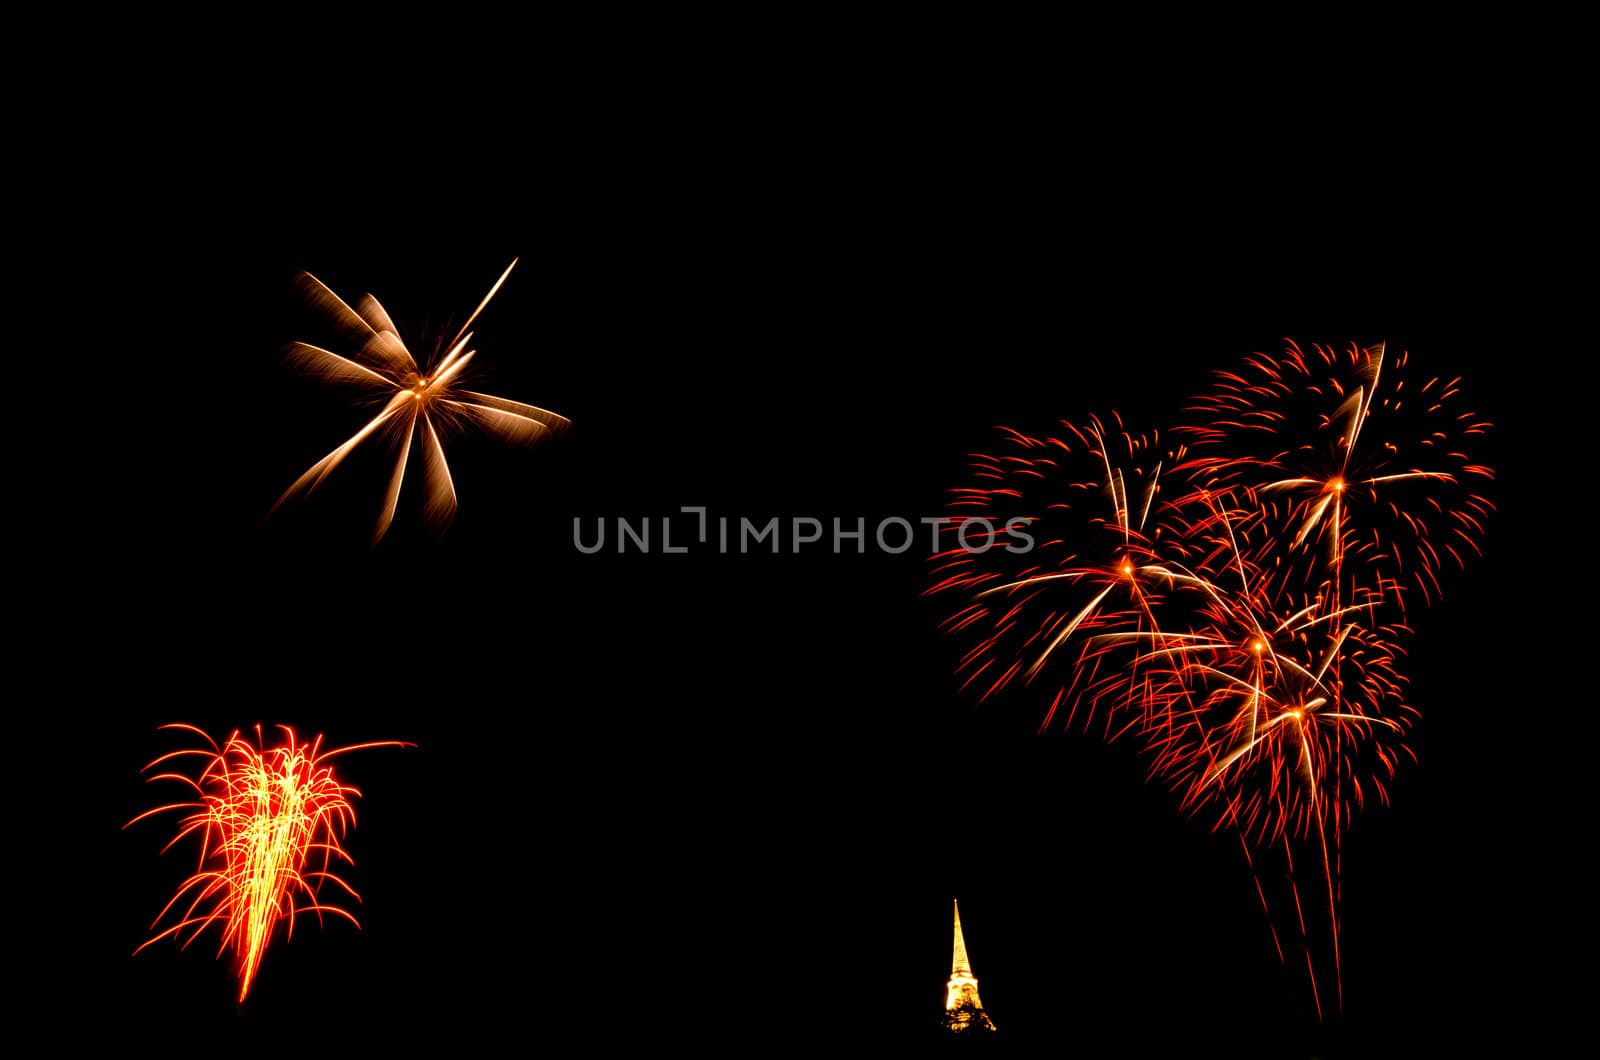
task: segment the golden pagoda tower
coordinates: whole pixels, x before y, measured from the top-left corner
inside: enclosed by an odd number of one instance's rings
[[[944,1025],[948,1030],[957,1033],[979,1030],[994,1031],[996,1027],[983,1008],[978,992],[978,982],[972,972],[965,945],[959,913],[959,901],[954,905],[954,930],[952,970],[947,986]]]

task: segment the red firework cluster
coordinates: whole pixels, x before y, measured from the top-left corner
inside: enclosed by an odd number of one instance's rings
[[[1252,355],[1186,409],[1187,423],[1168,435],[1131,433],[1118,418],[1092,418],[1041,438],[1005,428],[998,448],[973,457],[971,483],[951,492],[955,517],[1031,521],[1032,551],[950,549],[936,555],[933,593],[955,604],[944,625],[968,643],[957,670],[982,700],[1018,688],[1042,693],[1043,725],[1081,726],[1112,738],[1133,734],[1147,750],[1153,776],[1175,790],[1184,809],[1238,833],[1247,852],[1299,840],[1313,843],[1327,886],[1337,968],[1337,854],[1340,832],[1352,811],[1371,801],[1386,803],[1416,711],[1406,703],[1402,659],[1408,609],[1440,598],[1442,572],[1477,554],[1490,504],[1480,493],[1493,474],[1466,454],[1487,423],[1460,405],[1459,380],[1408,376],[1406,354],[1388,357],[1383,348],[1289,346],[1280,356]]]

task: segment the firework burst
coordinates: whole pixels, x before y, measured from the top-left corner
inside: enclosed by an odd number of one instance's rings
[[[1385,346],[1335,348],[1314,344],[1309,353],[1292,342],[1281,357],[1252,356],[1236,371],[1218,373],[1216,384],[1190,407],[1200,422],[1178,428],[1195,453],[1180,470],[1206,488],[1243,493],[1239,502],[1255,515],[1250,536],[1259,556],[1286,556],[1296,561],[1279,565],[1286,590],[1294,577],[1342,596],[1363,585],[1398,609],[1412,589],[1427,603],[1439,599],[1442,567],[1461,567],[1478,552],[1491,504],[1479,492],[1492,477],[1492,470],[1473,461],[1466,451],[1490,426],[1462,402],[1461,379],[1426,378],[1418,384],[1407,373],[1409,354],[1388,355]]]
[[[1314,602],[1283,616],[1252,610],[1247,594],[1212,593],[1184,634],[1151,644],[1140,656],[1148,671],[1164,675],[1148,683],[1152,704],[1143,733],[1152,757],[1151,773],[1175,789],[1186,812],[1212,807],[1217,827],[1235,827],[1254,843],[1267,844],[1289,837],[1312,838],[1371,797],[1384,804],[1400,758],[1411,755],[1401,741],[1416,713],[1403,700],[1404,679],[1396,664],[1393,629],[1368,630],[1352,622],[1342,623]],[[1337,680],[1332,669],[1337,659],[1343,664]]]
[[[1029,524],[1034,551],[952,549],[935,555],[932,593],[954,600],[943,628],[969,642],[956,667],[982,699],[1043,684],[1044,724],[1101,718],[1104,736],[1137,733],[1155,779],[1174,790],[1183,809],[1237,834],[1253,872],[1263,850],[1283,854],[1318,1014],[1323,1010],[1300,891],[1294,879],[1295,844],[1309,844],[1324,889],[1335,980],[1339,979],[1338,918],[1341,836],[1353,809],[1386,802],[1417,713],[1404,699],[1403,650],[1407,600],[1437,601],[1444,567],[1463,566],[1479,547],[1491,505],[1480,492],[1493,474],[1466,454],[1489,424],[1461,405],[1459,380],[1411,380],[1405,352],[1391,358],[1383,346],[1303,349],[1291,343],[1280,357],[1253,354],[1239,371],[1224,372],[1190,410],[1198,420],[1172,433],[1168,446],[1099,418],[1040,439],[1005,427],[997,450],[972,456],[972,483],[950,491],[955,515]]]
[[[1001,444],[991,453],[973,454],[974,485],[952,490],[951,509],[963,519],[1021,520],[1037,530],[1032,551],[948,549],[934,556],[937,580],[930,593],[957,592],[965,602],[944,623],[947,630],[976,638],[958,666],[966,687],[975,687],[984,700],[1013,685],[1042,684],[1050,689],[1052,704],[1041,726],[1048,727],[1063,708],[1069,725],[1080,715],[1085,728],[1099,721],[1112,738],[1133,723],[1113,708],[1140,702],[1141,667],[1128,665],[1097,633],[1123,629],[1160,636],[1156,615],[1177,583],[1166,560],[1178,554],[1162,521],[1154,519],[1163,468],[1172,465],[1175,453],[1158,454],[1158,437],[1130,434],[1115,415],[1106,421],[1095,416],[1082,426],[1062,421],[1056,433],[1041,438],[1002,428]]]
[[[145,767],[145,772],[177,759],[192,757],[204,760],[194,777],[173,771],[153,774],[149,781],[177,781],[190,787],[199,799],[159,806],[134,818],[124,827],[165,811],[190,810],[163,852],[190,835],[200,839],[199,867],[179,888],[151,925],[154,930],[176,910],[177,921],[145,942],[134,953],[166,937],[180,938],[185,949],[213,924],[220,929],[218,956],[231,949],[235,956],[240,1002],[247,996],[266,950],[282,924],[285,939],[291,938],[298,916],[330,914],[360,925],[352,914],[323,895],[325,884],[359,902],[356,891],[334,871],[339,863],[354,864],[340,840],[355,823],[352,800],[360,791],[339,781],[326,763],[331,757],[361,748],[412,745],[388,740],[323,751],[320,737],[304,744],[289,727],[281,726],[282,742],[268,748],[258,725],[254,745],[235,732],[219,747],[203,730],[181,723],[160,728],[187,731],[205,738],[210,749],[185,749],[162,755]]]
[[[503,285],[517,262],[513,260],[449,342],[440,342],[425,368],[420,366],[399,335],[396,325],[372,294],[364,295],[353,308],[310,273],[301,273],[298,284],[310,303],[325,313],[338,331],[357,346],[348,357],[307,343],[292,343],[287,354],[291,365],[322,381],[353,386],[382,407],[376,416],[300,476],[273,505],[273,512],[292,498],[308,496],[359,446],[373,438],[393,455],[393,464],[373,537],[374,544],[390,529],[414,448],[422,482],[424,523],[441,531],[454,519],[458,499],[441,440],[455,430],[478,429],[510,445],[532,445],[564,430],[570,421],[549,410],[466,389],[461,385],[464,371],[475,356],[470,328]]]

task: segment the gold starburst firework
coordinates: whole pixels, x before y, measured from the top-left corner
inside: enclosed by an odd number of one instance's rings
[[[363,442],[375,436],[389,438],[396,456],[372,542],[376,544],[391,526],[414,444],[418,444],[424,495],[423,520],[431,529],[442,530],[453,520],[458,501],[441,440],[442,429],[472,425],[507,443],[529,446],[565,429],[570,420],[535,406],[460,388],[461,373],[477,352],[469,347],[473,334],[469,329],[502,286],[517,263],[513,260],[427,371],[421,370],[386,311],[371,293],[363,296],[353,308],[310,273],[300,273],[297,283],[312,305],[326,313],[337,328],[360,347],[349,357],[299,341],[289,346],[288,359],[295,367],[326,382],[353,385],[388,395],[380,413],[300,476],[273,505],[274,512],[291,498],[308,496]]]

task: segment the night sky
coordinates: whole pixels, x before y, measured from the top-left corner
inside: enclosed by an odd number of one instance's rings
[[[71,836],[30,913],[61,924],[46,974],[66,1040],[169,1041],[196,1053],[225,1038],[265,1049],[284,1035],[388,1047],[436,1040],[468,1054],[495,1042],[558,1042],[574,1027],[598,1048],[684,1039],[759,1047],[798,1040],[933,1046],[949,967],[949,899],[958,895],[980,992],[1004,1039],[1081,1055],[1363,1055],[1413,1044],[1427,1053],[1522,1033],[1554,1005],[1543,951],[1565,920],[1553,853],[1533,824],[1542,768],[1517,752],[1523,659],[1506,634],[1539,547],[1529,473],[1540,423],[1518,369],[1523,325],[1478,267],[1473,231],[1416,231],[1385,246],[1342,243],[1338,222],[1239,232],[1194,201],[1136,208],[1133,194],[1070,210],[1041,183],[914,184],[906,172],[730,170],[695,175],[664,162],[655,175],[577,163],[523,195],[343,198],[284,223],[241,192],[226,209],[199,209],[175,189],[116,229],[83,283],[140,395],[76,469],[67,544],[83,559],[42,613],[59,638],[69,703],[54,720]],[[1409,347],[1415,369],[1464,376],[1467,396],[1498,428],[1475,454],[1498,470],[1485,559],[1446,577],[1444,604],[1413,614],[1409,698],[1423,713],[1390,807],[1360,813],[1344,844],[1345,1016],[1317,1025],[1302,967],[1279,964],[1235,839],[1182,816],[1133,746],[1037,729],[1043,704],[1021,695],[979,706],[952,676],[957,647],[938,632],[924,554],[578,554],[572,520],[660,518],[687,504],[749,518],[935,516],[997,423],[1044,431],[1060,417],[1117,409],[1130,424],[1165,427],[1212,372],[1284,339]],[[279,721],[339,743],[398,738],[418,745],[345,757],[340,774],[364,792],[348,845],[362,931],[338,921],[273,946],[242,1012],[214,943],[129,954],[194,860],[188,847],[157,857],[171,824],[120,825],[160,797],[138,769],[179,742],[155,727],[173,720],[225,731]],[[416,349],[471,308],[513,255],[522,262],[476,327],[475,388],[560,411],[575,424],[558,442],[516,451],[471,436],[447,442],[461,511],[442,541],[422,534],[409,492],[384,543],[365,546],[384,482],[378,462],[352,459],[311,503],[262,521],[279,492],[359,424],[347,391],[299,379],[280,362],[284,343],[333,339],[291,285],[305,268],[348,297],[375,292]]]

